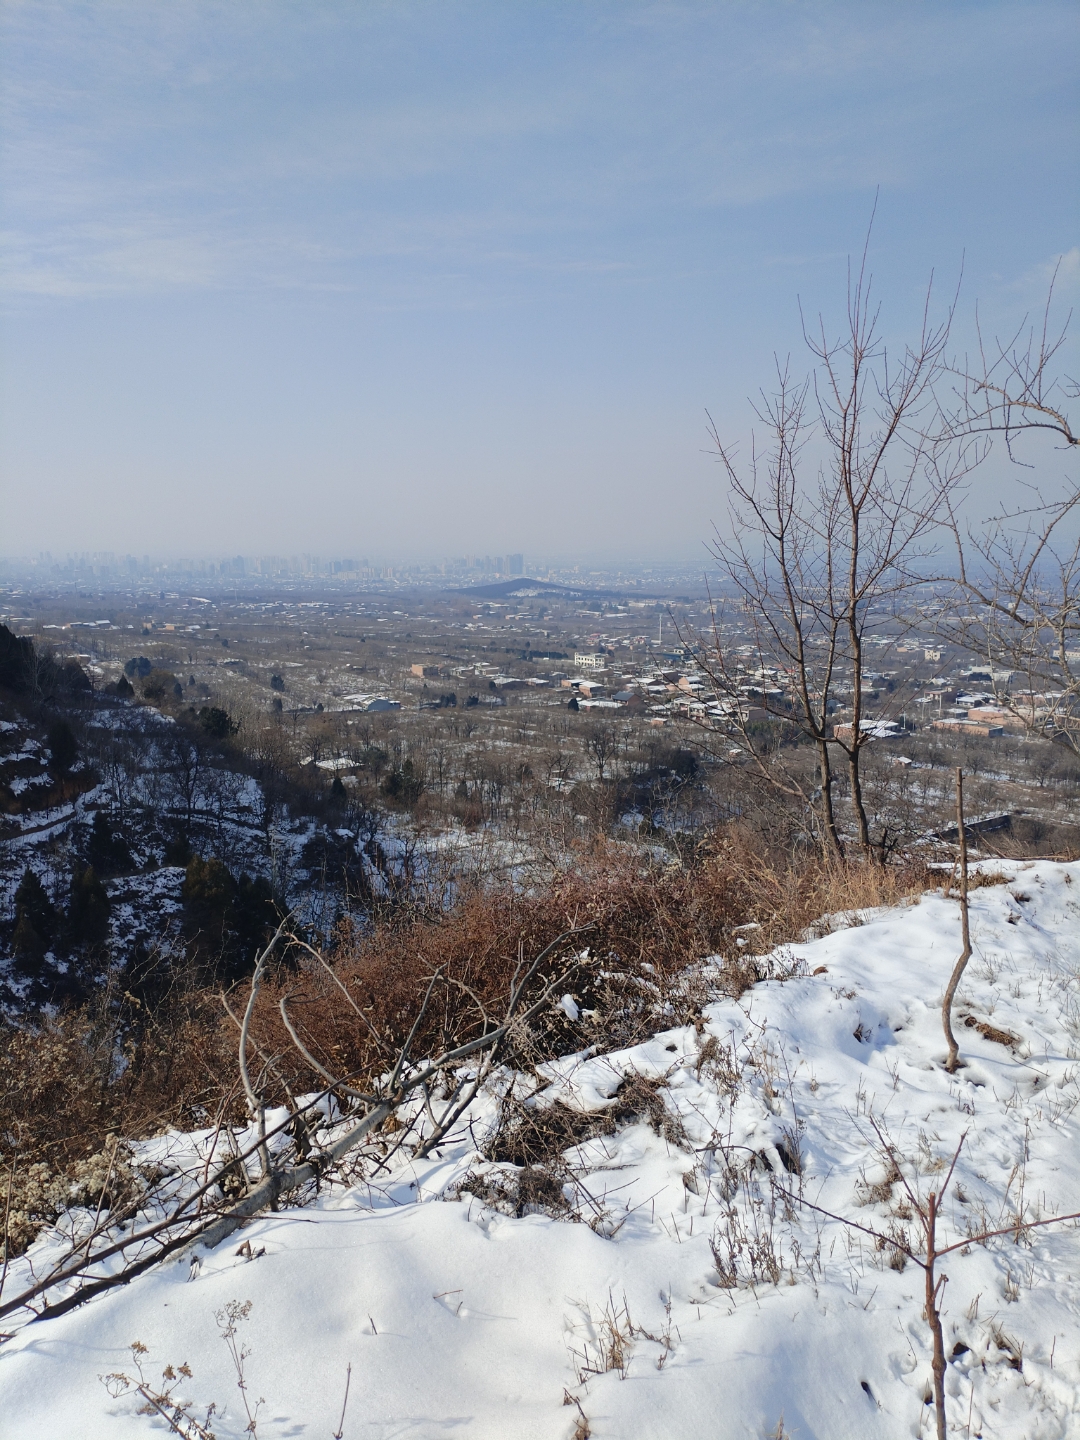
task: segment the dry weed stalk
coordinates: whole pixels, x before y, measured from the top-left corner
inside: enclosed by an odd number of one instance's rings
[[[574,1405],[578,1413],[578,1417],[571,1440],[590,1440],[592,1432],[588,1419],[578,1398],[570,1394],[569,1390],[564,1388],[563,1401],[564,1406]]]
[[[266,1402],[261,1396],[254,1404],[249,1400],[245,1366],[252,1352],[238,1337],[238,1325],[249,1317],[251,1309],[251,1301],[239,1302],[234,1300],[226,1303],[223,1308],[215,1313],[215,1320],[222,1338],[228,1349],[235,1371],[247,1422],[244,1433],[257,1438],[258,1414]]]
[[[657,1370],[662,1370],[674,1348],[670,1296],[665,1302],[665,1322],[658,1335],[632,1321],[625,1292],[620,1303],[610,1293],[598,1318],[594,1316],[588,1303],[578,1302],[578,1306],[595,1337],[592,1341],[585,1340],[581,1351],[571,1350],[578,1386],[586,1385],[591,1378],[615,1371],[623,1381],[627,1378],[632,1360],[635,1342],[645,1339],[661,1348],[655,1363]]]
[[[146,1371],[148,1348],[136,1339],[130,1346],[134,1375],[124,1372],[113,1372],[98,1378],[114,1399],[133,1393],[143,1401],[138,1413],[158,1416],[171,1432],[187,1440],[218,1440],[210,1425],[215,1416],[224,1415],[223,1407],[212,1401],[199,1418],[192,1400],[183,1398],[177,1393],[181,1384],[194,1378],[192,1370],[186,1363],[164,1365],[160,1382],[153,1381]],[[253,1402],[249,1399],[246,1363],[253,1352],[239,1339],[239,1326],[249,1318],[252,1306],[250,1301],[232,1300],[214,1314],[216,1325],[230,1355],[246,1419],[243,1433],[258,1440],[258,1416],[266,1402],[262,1397]],[[351,1380],[351,1362],[347,1367],[344,1399],[338,1425],[331,1440],[342,1440]]]
[[[748,1166],[738,1178],[743,1190],[743,1205],[730,1204],[714,1229],[710,1243],[719,1286],[730,1290],[762,1284],[778,1285],[785,1268],[782,1249],[775,1233],[775,1203],[776,1187],[771,1187],[768,1199],[755,1187]],[[744,1212],[752,1218],[749,1228],[743,1220]]]
[[[130,1346],[134,1376],[124,1372],[114,1372],[98,1377],[114,1400],[134,1392],[143,1402],[138,1413],[160,1416],[170,1431],[186,1440],[216,1440],[215,1432],[209,1426],[219,1407],[214,1401],[208,1406],[201,1419],[193,1413],[195,1403],[180,1398],[176,1393],[182,1382],[193,1378],[193,1373],[186,1363],[175,1366],[169,1363],[163,1368],[161,1382],[155,1382],[148,1376],[144,1367],[149,1350],[137,1339]]]
[[[332,1440],[343,1440],[345,1419],[348,1403],[351,1384],[351,1373],[352,1367],[350,1362],[347,1366],[345,1387],[342,1407],[337,1428],[333,1433]]]

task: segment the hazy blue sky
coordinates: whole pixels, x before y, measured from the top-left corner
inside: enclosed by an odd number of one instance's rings
[[[950,289],[966,252],[962,306],[1005,324],[1039,299],[1056,257],[1063,255],[1062,295],[1078,291],[1077,57],[1080,8],[1074,1],[734,3],[478,3],[285,3],[281,0],[59,3],[0,0],[3,227],[0,553],[105,549],[189,553],[449,554],[469,550],[691,556],[725,508],[718,470],[707,454],[706,406],[730,436],[747,433],[746,395],[768,381],[772,354],[798,346],[798,306],[839,314],[847,253],[858,249],[879,186],[872,262],[889,334],[905,334],[932,268]]]

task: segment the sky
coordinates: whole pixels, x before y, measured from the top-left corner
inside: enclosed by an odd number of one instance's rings
[[[0,555],[106,550],[167,555],[298,553],[422,559],[481,552],[692,560],[726,514],[725,486],[708,438],[707,413],[745,454],[752,424],[747,399],[769,384],[777,354],[804,368],[799,313],[841,320],[849,256],[860,251],[877,197],[869,255],[886,338],[901,343],[916,327],[930,276],[943,309],[963,274],[954,337],[970,344],[976,303],[986,326],[1005,330],[1042,303],[1055,265],[1063,308],[1080,292],[1077,62],[1080,10],[1072,0],[644,3],[418,0],[0,2]]]

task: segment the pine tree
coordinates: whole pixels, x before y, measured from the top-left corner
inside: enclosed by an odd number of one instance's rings
[[[72,878],[66,929],[69,946],[101,947],[107,939],[111,904],[105,887],[92,866],[75,868]]]
[[[47,943],[56,935],[57,913],[42,882],[35,872],[27,867],[13,897],[17,921],[25,917],[36,933]]]
[[[44,960],[57,928],[57,913],[39,877],[28,866],[15,893],[15,926],[11,942],[16,976],[36,980],[41,978],[44,968]]]
[[[17,976],[35,980],[41,976],[47,948],[46,940],[36,931],[26,911],[19,913],[12,939],[12,950],[14,958],[14,968]]]
[[[78,743],[70,725],[66,720],[59,718],[48,728],[47,743],[53,768],[61,774],[67,773],[73,766],[78,756]]]
[[[123,837],[116,834],[105,812],[99,809],[95,814],[87,850],[88,859],[98,875],[114,874],[129,870],[133,863],[129,848]]]

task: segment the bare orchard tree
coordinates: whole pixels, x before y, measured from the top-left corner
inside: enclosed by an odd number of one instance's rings
[[[794,381],[787,366],[778,366],[777,388],[753,406],[768,439],[743,464],[710,422],[712,437],[729,483],[730,539],[717,534],[712,549],[738,611],[739,628],[752,637],[749,663],[729,650],[719,624],[714,627],[705,664],[732,739],[765,783],[802,802],[816,815],[826,851],[839,859],[846,849],[832,791],[837,761],[846,768],[856,842],[865,859],[883,859],[887,840],[874,832],[863,791],[862,754],[871,735],[865,720],[866,642],[884,618],[895,621],[903,600],[926,579],[922,569],[949,492],[956,487],[970,460],[970,448],[950,446],[936,422],[935,384],[941,379],[953,309],[939,322],[931,321],[929,289],[919,336],[896,358],[882,342],[864,253],[859,271],[849,278],[846,318],[841,334],[831,339],[822,320],[803,334],[814,364],[809,376]],[[812,781],[775,738],[776,725],[754,723],[762,716],[789,723],[813,748],[818,766]],[[850,692],[850,723],[834,727],[831,716]]]
[[[956,531],[960,575],[958,603],[940,627],[942,632],[984,664],[996,705],[1034,735],[1046,736],[1080,753],[1080,536],[1062,521],[1079,516],[1080,490],[1061,503],[1041,506],[1026,516],[997,517],[980,533]]]
[[[1080,395],[1080,383],[1057,373],[1058,355],[1067,342],[1071,311],[1059,325],[1053,321],[1054,293],[1060,262],[1050,283],[1040,324],[1031,324],[1027,315],[1007,340],[986,341],[977,315],[978,355],[954,362],[946,368],[955,382],[947,419],[954,437],[978,435],[1002,437],[1016,463],[1025,463],[1013,447],[1016,441],[1032,431],[1044,431],[1068,447],[1080,446],[1080,436],[1073,429],[1065,408]]]
[[[615,726],[610,724],[599,723],[591,726],[583,738],[582,744],[586,754],[595,765],[598,781],[603,784],[608,768],[617,756],[619,748],[619,734]]]
[[[1046,457],[1031,448],[1038,439],[1071,456],[1071,469],[1047,482],[1021,475],[1019,501],[980,524],[963,526],[954,509],[949,510],[960,582],[941,632],[986,665],[997,703],[1033,734],[1048,736],[1080,753],[1080,491],[1074,458],[1080,438],[1072,427],[1067,408],[1080,397],[1080,385],[1058,374],[1057,357],[1066,339],[1069,316],[1060,327],[1051,327],[1052,285],[1039,327],[1024,324],[1008,340],[987,346],[980,332],[978,360],[949,368],[959,380],[947,422],[954,437],[988,436],[999,443],[1019,472],[1048,467]]]

